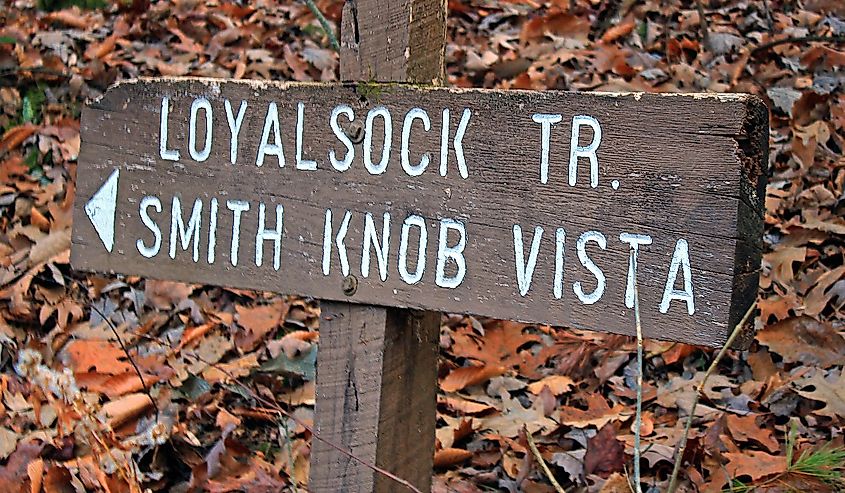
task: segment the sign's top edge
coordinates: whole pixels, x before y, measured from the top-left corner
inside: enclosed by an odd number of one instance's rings
[[[272,81],[252,79],[227,79],[189,76],[185,77],[162,76],[160,77],[143,77],[121,80],[112,85],[109,90],[126,85],[131,85],[139,83],[180,82],[196,82],[211,85],[218,85],[223,83],[249,86],[257,89],[274,88],[283,89],[300,87],[339,86],[361,84],[379,84],[405,87],[411,89],[429,89],[437,86],[423,86],[412,84],[369,82],[312,82],[290,81]],[[722,102],[746,102],[757,97],[747,93],[715,93],[701,92],[679,93],[661,93],[610,91],[586,91],[580,93],[612,98],[632,97],[637,100],[645,96],[650,98],[661,97],[679,97],[700,100],[716,100]],[[558,93],[576,94],[576,91],[549,90],[545,91],[534,91],[519,89],[502,89],[464,88],[444,86],[437,89],[445,89],[455,93],[521,93],[528,92],[553,94]]]

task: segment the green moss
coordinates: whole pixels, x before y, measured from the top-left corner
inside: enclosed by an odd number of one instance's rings
[[[356,85],[356,92],[361,99],[368,102],[379,103],[383,94],[391,92],[392,85],[372,81],[368,82],[363,82]]]

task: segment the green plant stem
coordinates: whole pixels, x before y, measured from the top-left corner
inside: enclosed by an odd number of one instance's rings
[[[333,49],[339,53],[340,51],[340,46],[336,36],[329,22],[317,6],[313,0],[305,0],[306,4],[319,22],[322,28],[328,37]]]
[[[669,493],[674,493],[677,487],[677,479],[681,467],[681,463],[688,439],[689,432],[702,391],[706,386],[707,381],[718,365],[756,308],[756,302],[749,307],[747,311],[739,322],[734,328],[724,345],[711,363],[704,376],[701,383],[697,388],[694,397],[685,426],[683,434],[676,453],[673,469],[667,491]]]

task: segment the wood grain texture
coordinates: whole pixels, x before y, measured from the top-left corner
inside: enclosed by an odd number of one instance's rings
[[[350,304],[342,302],[322,302],[317,381],[316,432],[325,439],[353,453],[359,458],[397,475],[426,492],[430,487],[433,460],[436,392],[437,337],[440,317],[438,313]],[[398,491],[401,486],[321,441],[313,440],[309,492]]]
[[[335,86],[202,80],[147,80],[118,85],[84,112],[72,259],[77,268],[296,293],[327,299],[474,314],[534,323],[544,323],[629,334],[633,333],[632,312],[624,305],[629,247],[618,239],[621,232],[649,234],[654,244],[641,247],[638,276],[644,336],[714,346],[724,343],[733,323],[753,301],[760,260],[763,187],[765,183],[765,107],[753,96],[636,95],[415,88],[395,85]],[[342,173],[328,165],[328,151],[344,152],[327,123],[332,107],[349,103],[360,122],[372,107],[383,106],[394,115],[393,146],[385,173],[371,175],[361,162],[362,143],[355,144],[355,161]],[[180,196],[185,218],[194,199],[209,200],[244,199],[253,205],[243,214],[238,267],[229,257],[233,215],[220,205],[215,264],[206,262],[207,234],[202,232],[197,263],[179,247],[173,260],[168,256],[171,197]],[[591,114],[601,122],[604,137],[597,153],[600,173],[598,188],[589,187],[587,161],[581,162],[576,187],[566,181],[572,115]],[[437,286],[434,279],[440,221],[451,217],[466,224],[466,277],[456,289]],[[120,169],[114,252],[104,250],[82,208],[114,169]],[[402,222],[411,213],[427,218],[426,268],[420,283],[407,284],[398,273],[397,254]],[[258,268],[253,261],[258,202],[284,205],[285,235],[278,272],[267,262]],[[680,238],[688,241],[697,311],[689,316],[684,302],[672,302],[667,314],[658,311],[675,245]],[[214,142],[209,159],[199,164],[187,157],[187,124],[192,100],[207,96],[214,111]],[[332,249],[330,275],[322,275],[325,211],[332,208],[335,235],[346,210],[352,211],[346,242],[351,273],[357,277],[357,291],[345,295],[337,248]],[[373,259],[368,278],[361,275],[365,212],[372,214],[381,238],[381,214],[391,213],[388,277],[382,282]],[[573,282],[582,282],[588,292],[597,281],[580,263],[574,246],[580,234],[595,229],[607,237],[607,251],[591,244],[586,251],[607,277],[607,289],[596,304],[583,304],[573,292]],[[426,151],[433,161],[421,176],[409,176],[400,165],[401,120],[413,106],[428,110],[432,121],[431,131],[414,130],[410,144],[414,162]],[[517,288],[513,224],[521,225],[527,254],[535,225],[545,228],[530,290],[524,297]],[[272,100],[278,104],[286,164],[280,168],[272,155],[261,168],[254,165],[268,104]],[[160,196],[164,212],[151,214],[164,230],[161,252],[150,260],[140,255],[135,242],[151,242],[151,234],[139,217],[139,202],[146,195]],[[539,180],[540,126],[531,120],[534,113],[560,113],[564,117],[552,130],[548,183]],[[181,149],[181,162],[162,161],[158,150],[160,102],[165,94],[172,98],[170,144]],[[236,165],[229,164],[230,146],[223,102],[228,101],[247,100]],[[552,293],[555,264],[554,230],[562,226],[566,231],[563,294],[559,300]],[[473,110],[463,143],[469,177],[458,176],[453,141],[462,109]],[[296,102],[304,102],[303,155],[318,162],[316,171],[295,169]],[[451,108],[447,177],[438,174],[442,108]],[[378,137],[372,142],[377,154],[382,145]],[[412,240],[408,258],[417,259]]]
[[[446,9],[445,0],[347,0],[343,8],[341,35],[341,79],[345,81],[407,82],[438,85],[443,76],[446,29]]]
[[[317,387],[315,423],[322,436],[360,458],[407,481],[421,491],[430,491],[435,443],[437,378],[437,344],[440,322],[440,313],[325,301],[321,301],[321,342],[317,368]],[[446,2],[437,5],[429,0],[403,0],[392,2],[365,0],[347,0],[343,12],[341,62],[341,76],[354,80],[376,79],[394,82],[425,81],[439,84],[444,68]],[[401,487],[390,478],[367,467],[323,441],[313,441],[309,488],[313,492],[388,492]],[[344,277],[344,292],[351,295],[357,288],[357,277]]]

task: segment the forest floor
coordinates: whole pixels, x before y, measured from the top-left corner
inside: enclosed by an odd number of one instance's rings
[[[0,9],[0,375],[0,484],[22,491],[307,491],[313,406],[319,306],[312,300],[216,287],[73,272],[68,261],[81,107],[116,81],[140,76],[185,75],[274,80],[336,81],[339,59],[304,2],[203,3],[192,0],[120,0],[104,6],[97,0],[9,0]],[[679,1],[450,0],[447,58],[448,84],[461,87],[669,92],[749,92],[768,103],[771,117],[770,176],[766,199],[765,246],[756,337],[749,351],[729,351],[705,389],[695,413],[680,477],[682,491],[843,491],[845,396],[845,45],[845,5],[841,0],[701,2]],[[635,342],[628,337],[459,316],[443,316],[434,491],[554,491],[528,448],[527,432],[566,491],[626,492],[632,465],[636,359]],[[643,437],[643,489],[665,491],[695,390],[715,352],[710,349],[649,340],[645,346]],[[338,25],[342,1],[316,2],[332,23]],[[456,369],[474,367],[483,378],[454,378]]]

